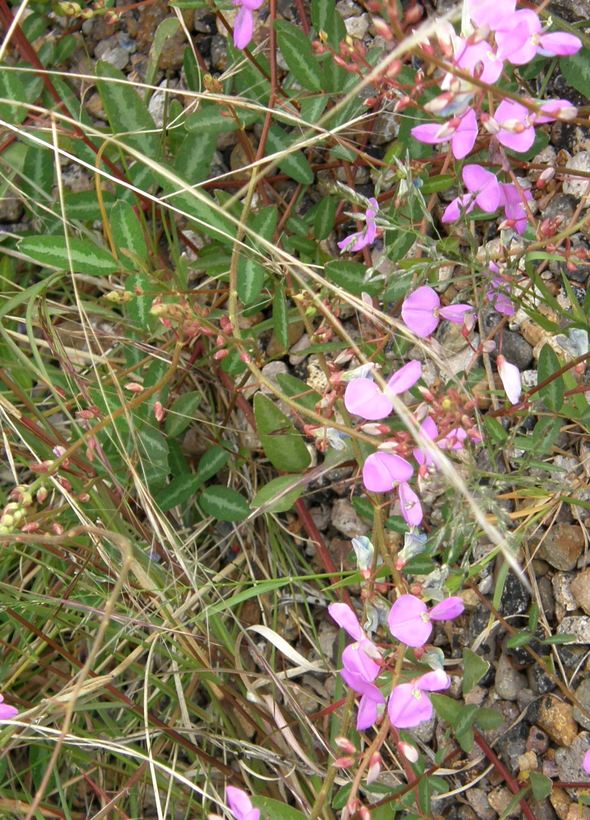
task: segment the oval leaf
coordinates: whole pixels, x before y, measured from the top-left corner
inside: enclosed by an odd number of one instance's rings
[[[88,274],[103,276],[110,275],[119,269],[119,265],[109,252],[87,239],[70,238],[67,244],[64,235],[41,235],[28,237],[20,241],[19,250],[43,267],[52,267],[62,270],[70,271],[70,263],[73,271]]]
[[[213,485],[206,488],[199,499],[199,504],[204,513],[221,521],[232,522],[241,521],[248,517],[250,513],[250,509],[246,500],[241,494],[230,488],[220,485]]]

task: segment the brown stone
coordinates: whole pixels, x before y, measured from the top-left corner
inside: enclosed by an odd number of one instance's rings
[[[566,523],[557,523],[550,528],[535,554],[535,558],[541,558],[555,568],[564,571],[569,571],[573,569],[582,553],[585,545],[584,535],[580,526]]]
[[[549,736],[555,742],[560,746],[568,747],[572,744],[578,733],[578,728],[576,722],[573,717],[573,710],[572,706],[559,700],[555,695],[548,695],[543,701],[541,707],[539,716],[537,723]]]
[[[575,600],[578,605],[586,614],[590,615],[590,568],[587,568],[578,574],[571,583],[570,589]]]

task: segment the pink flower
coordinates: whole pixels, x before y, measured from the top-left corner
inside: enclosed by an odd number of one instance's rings
[[[588,749],[585,754],[583,759],[582,766],[582,767],[586,773],[590,774],[590,749]]]
[[[392,412],[393,406],[388,394],[399,395],[410,389],[420,379],[422,371],[421,363],[416,360],[411,360],[391,376],[387,382],[385,391],[381,390],[377,384],[368,378],[362,378],[354,379],[348,383],[344,397],[345,406],[350,413],[358,415],[367,420],[373,421],[385,418]]]
[[[449,597],[438,603],[429,611],[427,605],[419,598],[413,595],[406,594],[400,596],[393,604],[388,617],[388,624],[391,632],[399,641],[414,648],[421,647],[428,641],[433,629],[432,621],[442,621],[456,619],[464,610],[464,605],[462,599],[458,597]]]
[[[253,807],[250,798],[246,792],[233,786],[226,786],[226,799],[235,820],[259,820],[261,812]]]
[[[421,338],[425,338],[431,335],[437,327],[442,317],[456,324],[464,324],[465,314],[473,310],[472,306],[465,304],[455,304],[441,308],[439,295],[430,286],[422,286],[410,294],[403,302],[401,312],[402,320],[411,331]]]
[[[18,710],[14,707],[4,703],[4,699],[2,695],[0,695],[0,721],[6,720],[10,720],[18,715]]]
[[[474,43],[459,37],[457,41],[458,46],[454,62],[456,66],[465,72],[477,77],[483,82],[490,85],[496,82],[502,72],[504,62],[485,39]]]
[[[497,368],[506,394],[511,404],[514,405],[519,403],[522,391],[521,378],[518,368],[513,364],[507,361],[503,355],[497,355]]]
[[[414,448],[413,453],[414,457],[420,466],[420,474],[424,475],[428,473],[428,469],[437,466],[432,456],[429,451],[418,448]],[[438,429],[436,424],[430,416],[422,422],[421,431],[423,435],[433,441],[437,440],[438,434]]]
[[[417,126],[411,129],[411,133],[418,141],[429,144],[440,144],[450,140],[453,156],[457,159],[461,159],[470,153],[475,143],[478,132],[477,118],[473,109],[469,108],[462,117],[458,116],[442,124],[430,123]]]
[[[450,686],[450,679],[443,670],[439,669],[423,675],[414,681],[409,683],[399,685],[394,688],[388,701],[388,715],[393,726],[401,729],[414,727],[431,718],[433,714],[433,706],[425,692],[445,690]]]
[[[372,492],[388,492],[398,485],[398,494],[402,516],[410,526],[417,526],[422,522],[423,513],[419,498],[407,483],[413,474],[413,468],[411,464],[400,456],[390,453],[378,451],[367,458],[363,466],[363,482],[366,489]]]
[[[501,203],[504,208],[505,217],[509,224],[515,231],[521,235],[524,233],[528,224],[528,214],[525,203],[533,199],[531,192],[527,189],[523,188],[518,188],[514,183],[500,183],[501,193]]]
[[[265,0],[234,0],[234,5],[240,8],[234,21],[233,38],[235,47],[239,49],[243,49],[247,47],[252,39],[254,28],[254,16],[252,12],[259,9]]]
[[[476,205],[488,213],[493,213],[499,206],[501,199],[501,189],[496,175],[477,164],[468,164],[463,167],[462,178],[469,193],[455,198],[446,208],[442,217],[443,222],[456,221],[462,213],[466,214],[472,211]]]
[[[357,717],[357,730],[365,730],[375,723],[378,715],[378,706],[385,702],[383,695],[373,682],[378,676],[380,672],[380,666],[375,659],[380,659],[381,655],[374,643],[368,639],[351,607],[343,603],[333,603],[328,608],[330,616],[356,641],[344,649],[342,656],[343,668],[340,673],[344,681],[352,690],[361,695]]]
[[[504,24],[506,20],[512,18],[515,12],[516,0],[469,0],[469,13],[472,20],[478,27],[487,29],[490,31],[495,31]]]
[[[342,252],[357,252],[370,245],[375,241],[377,234],[377,226],[375,221],[375,217],[379,209],[378,201],[374,198],[369,198],[369,204],[365,212],[365,226],[363,230],[352,234],[337,243]]]
[[[500,288],[505,287],[506,283],[501,276],[497,275],[492,278],[489,289],[486,294],[486,297],[490,302],[493,308],[499,313],[508,316],[513,316],[516,310],[512,301]],[[499,267],[494,263],[490,263],[489,268],[494,273],[499,273]]]
[[[496,139],[504,146],[517,152],[527,152],[534,143],[535,135],[535,130],[533,126],[534,116],[526,107],[512,100],[504,99],[498,106],[493,119],[498,129],[495,133]]]
[[[577,53],[582,46],[581,40],[574,35],[561,32],[542,34],[542,26],[538,15],[530,9],[522,9],[514,13],[496,32],[496,41],[498,45],[498,52],[500,56],[515,65],[522,65],[531,61],[539,52],[547,56],[567,56]]]
[[[533,115],[536,124],[542,124],[555,121],[554,120],[559,118],[569,120],[577,116],[577,109],[570,101],[563,99],[554,99],[545,101],[541,103],[539,112]]]

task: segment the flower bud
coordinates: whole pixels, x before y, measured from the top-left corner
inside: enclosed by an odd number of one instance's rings
[[[136,394],[142,392],[144,389],[142,385],[136,382],[129,382],[124,385],[125,389]]]
[[[398,748],[400,752],[409,762],[414,763],[418,761],[419,757],[419,753],[417,749],[413,746],[403,741],[399,741]]]
[[[355,765],[355,758],[348,756],[343,756],[334,760],[334,767],[345,769],[350,768]]]
[[[335,744],[343,751],[350,755],[355,754],[356,752],[356,748],[352,742],[348,738],[341,736],[335,738]]]
[[[376,780],[380,773],[381,769],[382,762],[382,758],[379,752],[375,752],[371,757],[367,773],[366,780],[367,785],[369,785]]]
[[[155,420],[159,422],[163,420],[165,413],[165,409],[160,401],[156,401],[153,408]]]

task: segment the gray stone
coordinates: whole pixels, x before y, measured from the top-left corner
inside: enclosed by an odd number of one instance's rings
[[[570,634],[575,637],[570,643],[577,644],[590,644],[590,616],[568,616],[563,619],[557,630],[557,634]]]
[[[127,66],[130,56],[130,51],[119,44],[119,39],[116,35],[99,42],[95,49],[95,55],[97,59],[108,63],[122,70]]]
[[[470,805],[476,813],[480,820],[493,820],[497,816],[495,811],[489,804],[487,795],[484,789],[477,787],[467,789],[465,796]]]
[[[539,754],[546,752],[549,746],[549,736],[540,728],[533,725],[530,728],[527,740],[526,747],[527,751],[534,751]]]
[[[590,677],[583,680],[575,691],[575,696],[586,709],[590,712]],[[586,713],[576,706],[574,706],[573,713],[574,719],[584,728],[590,730],[590,717],[585,714]]]
[[[582,781],[587,781],[588,777],[581,766],[584,755],[588,748],[589,742],[588,732],[582,732],[576,736],[570,746],[559,748],[555,754],[555,761],[560,780],[567,782]]]
[[[369,29],[370,21],[367,13],[356,16],[350,17],[344,20],[347,34],[353,38],[362,40],[366,35]]]
[[[521,371],[527,369],[533,360],[533,349],[529,343],[518,333],[508,330],[504,330],[502,334],[502,352],[507,361],[515,365]]]
[[[361,520],[348,499],[339,499],[334,502],[332,509],[331,519],[332,526],[341,533],[350,538],[366,534],[369,530],[368,525]]]
[[[530,595],[527,589],[513,573],[509,573],[506,579],[501,600],[501,611],[505,617],[521,614],[527,610],[530,602]]]
[[[227,45],[226,38],[216,34],[211,40],[211,52],[210,50],[212,68],[218,71],[224,71],[227,67]]]
[[[527,676],[530,687],[532,691],[538,694],[545,694],[555,689],[556,685],[551,678],[539,664],[536,663],[527,669]]]
[[[556,603],[566,612],[574,611],[579,606],[571,590],[572,581],[575,577],[573,573],[559,572],[552,577],[552,585]]]
[[[564,179],[563,186],[563,192],[582,200],[583,207],[590,207],[590,198],[588,194],[590,190],[590,179],[587,177],[581,177],[573,175],[569,175]],[[569,160],[567,164],[567,169],[573,172],[578,171],[582,171],[586,173],[590,173],[590,151],[581,151]]]
[[[516,700],[519,690],[526,685],[524,676],[514,668],[510,660],[506,654],[502,653],[499,659],[496,667],[495,686],[496,692],[501,699],[512,701]]]

